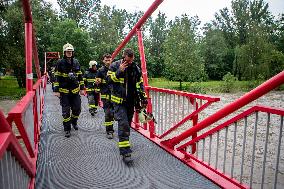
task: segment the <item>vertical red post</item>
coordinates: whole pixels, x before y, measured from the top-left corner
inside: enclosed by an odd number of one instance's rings
[[[26,92],[32,91],[33,81],[32,64],[32,31],[33,31],[32,27],[32,23],[25,23],[25,54],[26,68]]]
[[[44,76],[46,74],[47,70],[47,59],[46,55],[47,56],[45,51],[45,58],[44,71]]]
[[[142,33],[140,28],[138,29],[137,30],[138,43],[140,58],[142,71],[143,81],[145,88],[148,86],[148,79],[146,63],[144,48],[143,41]],[[146,90],[146,94],[148,98],[148,102],[147,111],[150,113],[152,113],[152,106],[151,99],[149,94],[149,90],[147,88]],[[152,138],[154,137],[154,133],[155,129],[154,128],[154,124],[152,120],[149,124],[149,130],[151,139]]]
[[[148,80],[147,71],[146,64],[145,55],[143,42],[142,33],[140,29],[137,29],[138,43],[140,57],[141,65],[142,70],[143,82],[145,86],[148,86]]]

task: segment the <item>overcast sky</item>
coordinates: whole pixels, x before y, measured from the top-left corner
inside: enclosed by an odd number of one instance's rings
[[[158,11],[159,10],[165,13],[167,17],[171,20],[176,16],[179,16],[185,13],[189,15],[189,16],[193,16],[198,15],[199,19],[201,20],[203,24],[210,21],[210,20],[214,19],[214,14],[224,7],[230,7],[231,0],[165,0],[158,8],[154,13],[154,18]],[[121,9],[125,9],[130,12],[132,12],[140,10],[145,12],[155,0],[101,0],[102,4],[105,4],[111,6],[115,6]],[[269,10],[275,15],[277,15],[284,12],[284,0],[266,0],[269,4]],[[56,5],[56,0],[46,0],[52,2]]]

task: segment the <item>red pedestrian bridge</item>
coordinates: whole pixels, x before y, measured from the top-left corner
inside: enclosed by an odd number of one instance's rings
[[[105,129],[102,125],[104,120],[104,112],[100,108],[95,117],[91,117],[88,112],[86,98],[82,96],[82,112],[78,121],[79,131],[72,130],[71,138],[65,138],[62,125],[61,109],[58,98],[52,95],[51,87],[47,82],[47,75],[40,76],[38,56],[33,27],[30,5],[28,0],[22,0],[25,17],[25,23],[27,90],[26,94],[10,111],[6,118],[0,109],[0,188],[6,189],[23,188],[53,189],[92,188],[123,188],[127,189],[154,188],[270,188],[284,188],[284,161],[283,122],[284,111],[281,104],[277,107],[270,107],[259,105],[251,105],[253,101],[263,96],[284,83],[284,70],[248,93],[217,111],[204,119],[199,119],[205,110],[209,109],[211,104],[220,102],[219,98],[198,94],[152,87],[148,85],[148,80],[141,27],[147,19],[163,1],[156,0],[146,12],[114,52],[114,58],[135,34],[137,36],[144,83],[149,100],[147,110],[154,115],[156,122],[151,121],[145,124],[139,123],[138,114],[134,114],[130,140],[132,145],[134,162],[128,165],[123,162],[119,154],[117,143],[118,139],[117,134],[111,141],[105,137]],[[33,83],[32,72],[32,58],[33,56],[38,77],[37,82]],[[46,64],[51,55],[58,55],[55,53],[46,53]],[[284,93],[280,101],[284,103]],[[114,129],[117,133],[117,124]]]

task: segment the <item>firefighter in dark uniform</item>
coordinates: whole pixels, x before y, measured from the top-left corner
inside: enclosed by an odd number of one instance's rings
[[[129,135],[130,137],[130,127],[132,120],[134,112],[134,106],[138,111],[140,107],[145,107],[147,104],[147,98],[144,89],[142,75],[139,67],[133,62],[134,58],[134,52],[130,49],[125,49],[123,53],[123,59],[117,61],[112,63],[109,69],[108,76],[111,86],[111,100],[114,105],[114,117],[117,122],[118,120],[118,130],[119,142],[118,144],[120,152],[125,162],[132,162],[131,154],[132,150],[130,148]]]
[[[86,89],[88,101],[89,107],[89,111],[93,117],[97,112],[98,105],[99,99],[99,88],[94,85],[97,72],[97,62],[95,61],[90,61],[89,64],[89,70],[86,71],[84,75],[84,82]]]
[[[74,47],[68,43],[63,46],[63,55],[64,55],[63,59],[59,60],[57,63],[55,71],[54,95],[60,97],[60,103],[62,107],[63,124],[65,133],[65,137],[71,137],[71,123],[74,129],[78,131],[77,121],[81,112],[81,98],[79,94],[83,95],[84,93],[83,88],[84,90],[84,85],[82,73],[80,67],[78,60],[74,58]]]
[[[111,55],[109,54],[104,54],[103,57],[103,61],[104,65],[98,70],[96,78],[96,83],[100,89],[101,97],[101,99],[103,103],[103,107],[105,114],[105,120],[104,125],[106,128],[106,136],[108,139],[112,139],[113,137],[114,130],[113,127],[113,123],[114,121],[112,104],[110,100],[111,100],[111,96],[110,87],[108,84],[107,79],[107,73],[109,69],[109,67],[112,61]]]

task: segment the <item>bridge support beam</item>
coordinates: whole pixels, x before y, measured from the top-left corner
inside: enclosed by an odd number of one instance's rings
[[[32,30],[33,32],[32,26],[33,28],[32,23],[28,23],[30,22],[26,23],[25,24],[25,52],[26,70],[26,92],[28,92],[33,90],[33,80],[32,63]]]

